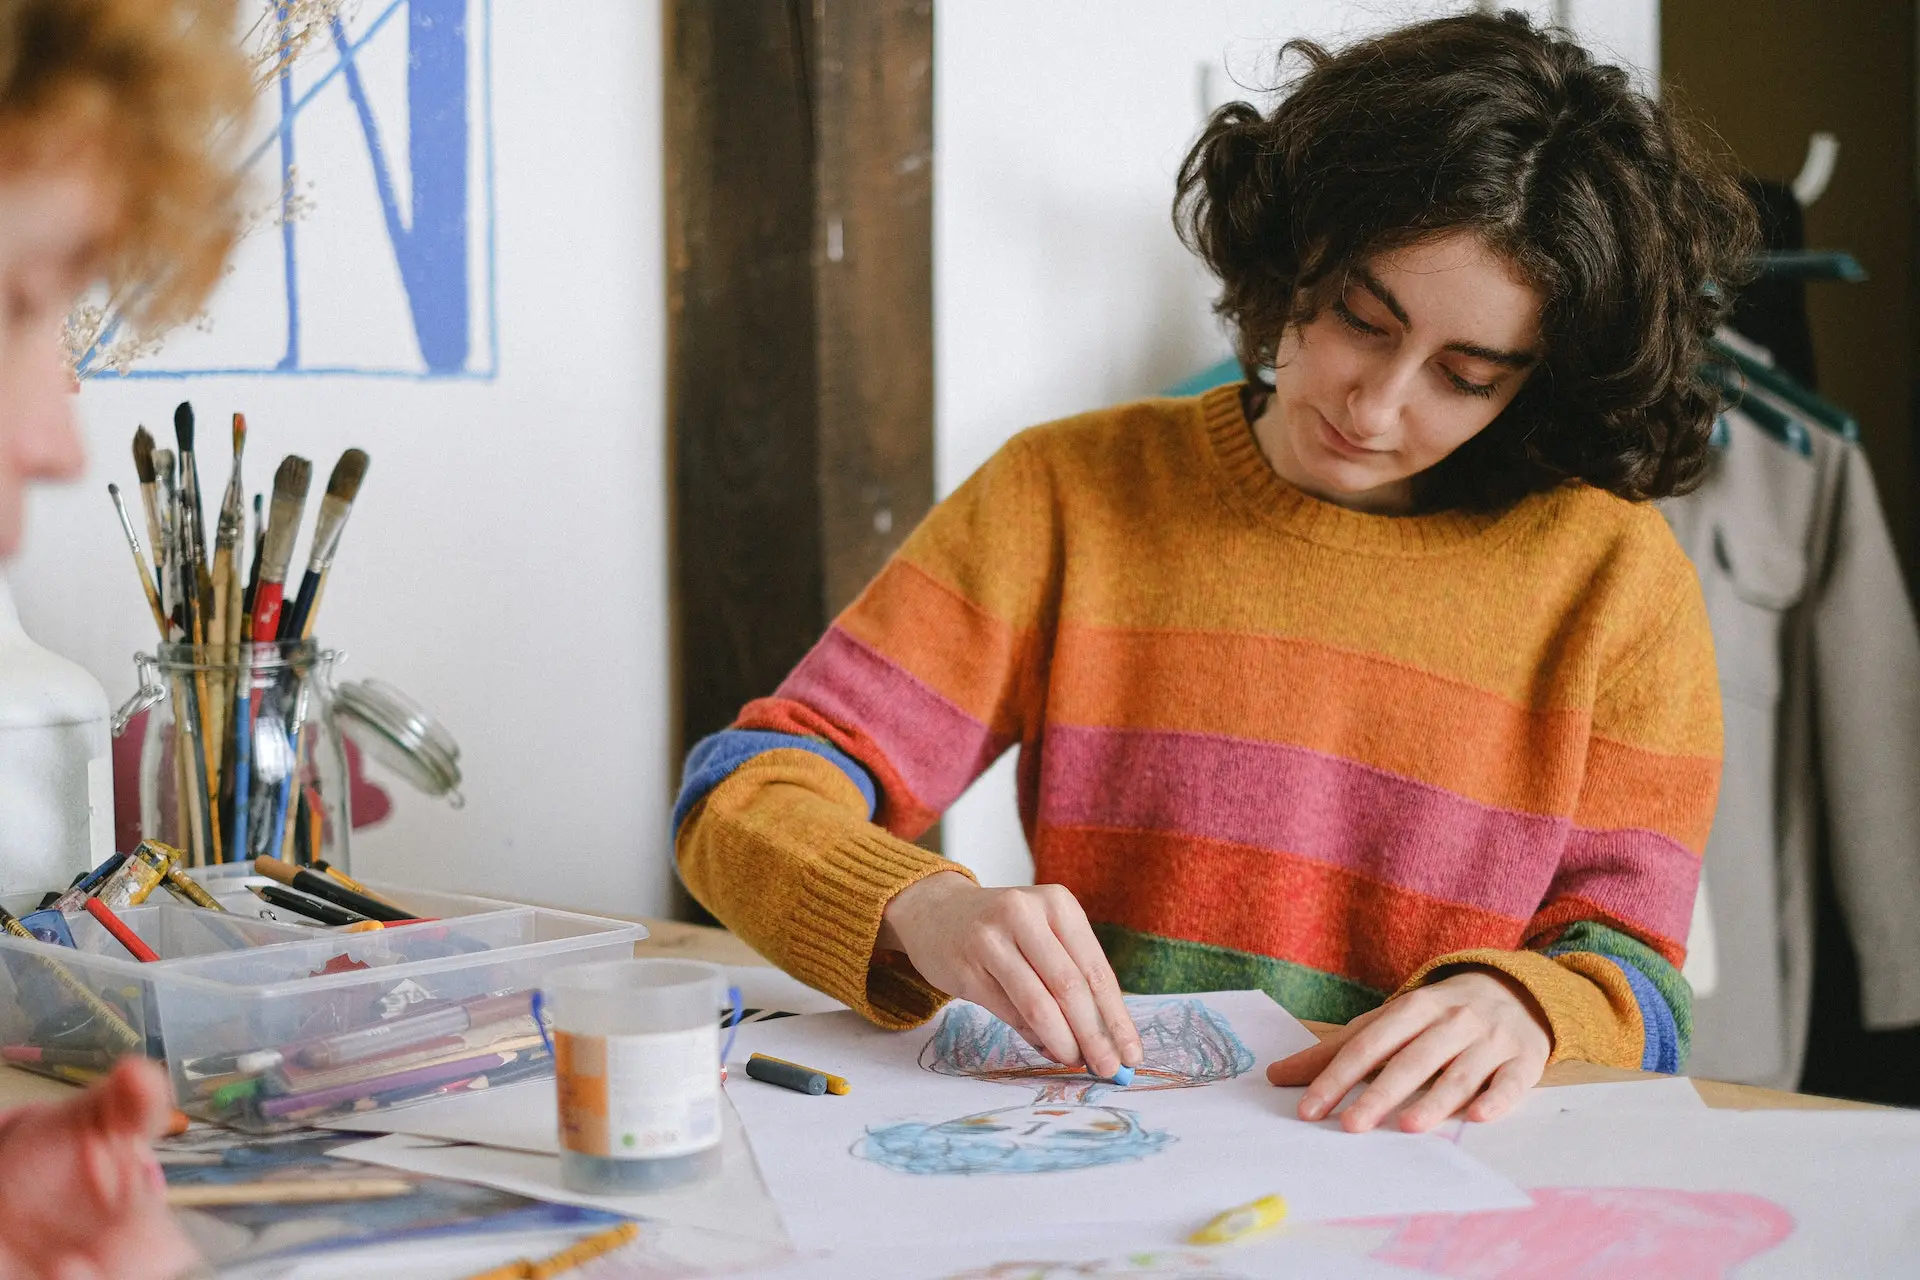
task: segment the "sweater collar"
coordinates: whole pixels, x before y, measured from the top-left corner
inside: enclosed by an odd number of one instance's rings
[[[1212,459],[1234,497],[1258,518],[1304,540],[1331,547],[1374,555],[1411,556],[1442,553],[1516,527],[1536,504],[1525,500],[1505,512],[1481,513],[1450,511],[1419,515],[1391,516],[1355,511],[1307,494],[1280,478],[1262,452],[1244,408],[1241,383],[1218,386],[1199,396],[1198,407]]]

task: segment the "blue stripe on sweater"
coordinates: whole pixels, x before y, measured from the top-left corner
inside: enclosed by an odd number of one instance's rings
[[[682,785],[672,814],[672,828],[676,836],[687,814],[732,773],[759,754],[776,749],[801,749],[822,757],[840,769],[860,791],[867,804],[869,821],[877,808],[878,792],[869,774],[856,760],[821,739],[768,731],[727,729],[704,738],[689,751],[684,768]]]

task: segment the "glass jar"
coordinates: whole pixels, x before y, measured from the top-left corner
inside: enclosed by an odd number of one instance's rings
[[[223,646],[162,643],[155,655],[135,654],[142,687],[113,717],[116,737],[141,710],[149,710],[139,764],[140,834],[187,851],[193,866],[242,861],[265,854],[303,865],[319,860],[349,870],[350,788],[345,755],[336,718],[333,669],[345,656],[307,639]]]

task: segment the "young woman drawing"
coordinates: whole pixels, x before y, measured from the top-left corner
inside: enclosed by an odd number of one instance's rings
[[[236,230],[235,175],[214,144],[216,130],[242,113],[251,93],[230,0],[0,0],[0,407],[0,561],[18,550],[26,484],[77,477],[84,459],[72,412],[72,381],[61,346],[62,323],[82,288],[101,280],[126,300],[133,323],[154,326],[191,315],[218,276]],[[147,1143],[172,1114],[165,1074],[150,1063],[129,1059],[99,1084],[64,1101],[0,1113],[0,1275],[35,1280],[167,1280],[197,1266],[197,1254],[168,1213],[161,1176]]]
[[[1734,182],[1670,113],[1566,38],[1510,14],[1429,21],[1332,53],[1299,41],[1291,91],[1268,113],[1237,103],[1216,113],[1180,170],[1175,222],[1222,284],[1217,308],[1235,333],[1247,384],[1093,412],[1021,433],[936,509],[777,691],[692,750],[676,815],[678,866],[697,898],[766,956],[888,1028],[920,1023],[950,994],[980,1002],[1053,1057],[1104,1076],[1141,1055],[1119,993],[1262,987],[1298,1016],[1348,1024],[1344,1035],[1268,1069],[1274,1083],[1308,1085],[1299,1112],[1317,1120],[1371,1075],[1343,1124],[1369,1129],[1426,1086],[1398,1123],[1418,1132],[1461,1109],[1483,1121],[1504,1113],[1556,1057],[1675,1071],[1686,1052],[1691,996],[1678,970],[1718,779],[1721,721],[1710,635],[1695,574],[1650,503],[1700,477],[1717,402],[1699,367],[1755,245],[1753,217]],[[1007,747],[1018,746],[1020,808],[1040,885],[992,889],[911,842]]]

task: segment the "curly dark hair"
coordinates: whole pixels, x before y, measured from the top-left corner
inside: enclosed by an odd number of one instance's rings
[[[1414,481],[1420,509],[1496,509],[1574,479],[1636,501],[1685,492],[1702,478],[1720,393],[1703,375],[1708,339],[1748,277],[1759,242],[1757,216],[1729,164],[1671,109],[1636,91],[1619,67],[1602,64],[1566,35],[1510,12],[1424,21],[1331,53],[1311,40],[1291,40],[1279,54],[1283,70],[1295,54],[1306,64],[1270,114],[1240,101],[1217,110],[1181,166],[1173,212],[1178,232],[1223,282],[1215,310],[1230,321],[1248,378],[1271,366],[1288,326],[1309,322],[1346,287],[1349,272],[1371,258],[1444,233],[1469,230],[1508,261],[1543,298],[1544,360],[1494,423]]]

